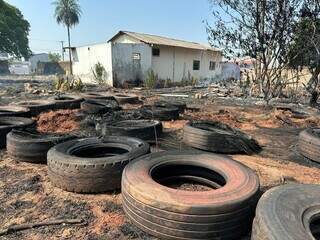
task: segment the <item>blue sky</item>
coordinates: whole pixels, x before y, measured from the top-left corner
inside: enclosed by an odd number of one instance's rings
[[[204,20],[210,20],[210,6],[207,0],[79,0],[83,12],[80,22],[72,31],[72,45],[77,46],[92,43],[102,42],[110,38],[119,30],[126,30],[160,35],[203,43],[207,43],[207,36],[205,28]],[[67,40],[66,31],[63,26],[57,25],[53,17],[54,7],[51,0],[5,0],[9,3],[19,8],[31,26],[30,37],[30,49],[36,53],[43,52],[56,52],[60,51],[61,46],[58,41]]]

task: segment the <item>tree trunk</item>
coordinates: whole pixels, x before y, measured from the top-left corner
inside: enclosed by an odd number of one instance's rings
[[[315,107],[317,105],[317,101],[319,97],[318,85],[319,83],[320,67],[317,67],[315,71],[314,71],[310,80],[309,83],[311,83],[311,87],[314,82],[315,86],[313,89],[312,89],[310,101],[309,103],[311,107]]]
[[[71,47],[70,32],[70,28],[68,25],[67,29],[68,33],[68,38],[69,54],[69,62],[70,70],[70,74],[73,75],[72,62]]]

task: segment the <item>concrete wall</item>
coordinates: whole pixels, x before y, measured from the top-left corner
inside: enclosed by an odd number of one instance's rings
[[[174,82],[181,82],[183,78],[187,78],[190,76],[199,79],[213,78],[221,73],[221,64],[222,58],[221,53],[217,52],[196,50],[183,48],[164,46],[160,46],[160,56],[152,56],[152,68],[158,75],[161,80],[170,79]],[[200,60],[200,70],[193,70],[193,60]],[[213,71],[209,70],[210,61],[216,62],[216,69]]]
[[[150,45],[143,44],[119,43],[112,43],[112,56],[113,72],[114,86],[122,86],[125,82],[132,83],[138,83],[144,81],[147,72],[151,67],[151,60],[152,54]],[[140,54],[140,59],[134,59],[135,54]]]
[[[94,78],[92,72],[93,67],[99,62],[105,67],[106,73],[107,83],[111,86],[113,86],[112,62],[112,57],[111,59],[112,54],[111,43],[101,43],[103,44],[98,44],[79,47],[72,51],[73,61],[73,68],[74,74],[81,78],[83,82],[92,83],[94,82]]]

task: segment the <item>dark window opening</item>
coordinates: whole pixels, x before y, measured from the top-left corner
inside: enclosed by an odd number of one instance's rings
[[[214,70],[216,69],[216,62],[210,61],[209,70],[213,71]]]
[[[152,48],[152,55],[155,56],[160,56],[160,49],[158,48]]]
[[[200,61],[196,60],[194,60],[193,63],[193,70],[200,70]]]

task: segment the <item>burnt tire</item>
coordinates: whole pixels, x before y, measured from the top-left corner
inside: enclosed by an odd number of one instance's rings
[[[105,133],[110,135],[135,137],[146,141],[154,141],[161,136],[163,129],[162,124],[160,121],[156,120],[124,120],[126,121],[121,121],[112,123],[105,126]]]
[[[62,135],[42,134],[34,130],[12,130],[7,136],[7,151],[9,155],[17,161],[27,162],[32,163],[46,163],[47,159],[47,153],[49,149],[58,144],[72,139],[77,138],[74,136]]]
[[[47,112],[55,109],[55,103],[54,101],[40,100],[31,100],[27,101],[24,101],[12,104],[15,105],[29,108],[31,116],[36,116],[42,113],[43,112]]]
[[[100,193],[119,189],[121,185],[121,177],[124,167],[131,161],[136,158],[149,153],[150,149],[148,144],[139,139],[124,137],[106,137],[103,139],[94,138],[73,140],[57,145],[49,150],[47,157],[48,172],[51,183],[55,186],[70,192],[85,193]]]
[[[16,106],[8,105],[6,106],[0,106],[0,117],[30,117],[30,109],[26,107]]]
[[[240,163],[219,155],[189,152],[184,153],[178,152],[159,152],[142,157],[128,164],[123,173],[122,180],[122,193],[124,210],[127,216],[136,226],[150,234],[162,239],[186,240],[191,239],[238,239],[250,229],[259,193],[259,179],[253,171]],[[215,190],[197,192],[181,190],[171,188],[166,184],[175,180],[190,180],[210,186]]]
[[[246,134],[236,129],[232,128],[227,125],[220,122],[206,121],[195,121],[187,124],[184,126],[183,141],[184,143],[195,148],[207,151],[218,153],[229,154],[244,153],[251,154],[259,152],[261,149],[256,141]]]
[[[81,103],[81,110],[88,114],[102,114],[110,112],[122,110],[118,103],[114,100],[96,99],[89,99],[91,100],[87,100]]]
[[[144,118],[149,119],[154,119],[162,121],[168,121],[175,120],[179,119],[179,112],[178,108],[172,107],[165,107],[147,106],[143,106],[140,111]]]
[[[61,95],[53,98],[53,99],[55,103],[55,108],[56,110],[65,109],[79,109],[81,103],[84,99],[80,97],[71,95]]]
[[[139,102],[139,98],[138,96],[130,95],[121,94],[118,94],[114,95],[114,97],[119,104],[135,104]]]
[[[308,129],[303,131],[299,134],[298,147],[300,154],[309,159],[316,162],[320,162],[320,129]]]
[[[160,107],[173,107],[178,108],[179,112],[180,113],[184,113],[184,112],[186,108],[187,107],[185,102],[175,101],[167,102],[169,101],[156,101],[154,104],[155,106]]]
[[[320,236],[319,231],[320,197],[320,186],[318,185],[290,184],[292,185],[285,185],[271,189],[264,194],[259,201],[256,211],[256,216],[254,221],[251,239],[254,240],[310,240],[319,239]]]
[[[14,129],[22,129],[27,127],[31,127],[35,125],[35,121],[31,119],[27,118],[19,117],[0,117],[0,149],[2,149],[6,147],[6,137],[9,132]]]
[[[81,94],[81,97],[85,99],[84,100],[98,99],[111,100],[115,100],[115,98],[114,97],[110,95],[106,95],[99,92],[89,92]]]

